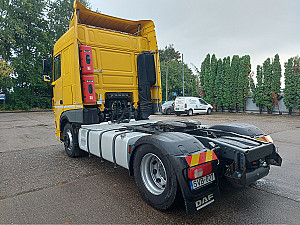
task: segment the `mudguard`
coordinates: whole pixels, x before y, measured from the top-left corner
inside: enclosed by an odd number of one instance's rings
[[[135,143],[134,147],[134,151],[138,151],[138,147],[144,144],[150,144],[159,149],[169,159],[174,170],[176,174],[179,185],[185,202],[185,206],[187,214],[191,214],[211,203],[215,201],[219,196],[218,177],[216,174],[216,180],[207,186],[196,191],[192,191],[189,184],[187,176],[187,170],[189,167],[186,157],[197,154],[206,152],[211,150],[205,147],[201,142],[191,135],[185,133],[173,132],[166,132],[164,133],[151,135],[142,137]],[[217,167],[217,160],[212,162],[213,169],[216,173]]]

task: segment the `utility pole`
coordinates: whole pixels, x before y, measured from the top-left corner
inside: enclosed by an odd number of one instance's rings
[[[170,61],[167,62],[166,75],[166,101],[168,101],[168,69],[169,63]]]
[[[4,77],[4,95],[5,93],[3,105],[4,105],[4,111],[6,107],[6,88],[7,90],[6,83],[6,77]]]
[[[182,55],[182,67],[183,81],[183,97],[184,95],[184,67],[183,54]]]

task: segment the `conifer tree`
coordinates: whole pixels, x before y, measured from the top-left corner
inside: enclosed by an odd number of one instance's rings
[[[257,74],[256,79],[257,77],[257,83],[255,87],[253,80],[251,82],[251,87],[253,95],[253,102],[256,103],[257,107],[259,107],[259,110],[261,114],[264,107],[263,97],[264,93],[263,84],[263,76],[262,67],[259,65],[257,65]]]
[[[272,88],[273,85],[272,84],[273,80],[272,67],[270,58],[268,58],[264,61],[263,66],[263,87],[264,91],[263,98],[263,103],[266,108],[267,108],[268,114],[272,114],[273,107],[274,107],[273,103]]]
[[[209,87],[207,95],[210,96],[207,99],[209,103],[213,105],[215,108],[215,82],[217,74],[217,59],[214,53],[211,58],[210,68],[209,83]]]
[[[238,86],[239,68],[239,62],[240,60],[238,55],[234,55],[232,59],[231,65],[230,83],[231,92],[230,101],[230,109],[235,109],[237,113],[238,111],[238,104],[237,106],[238,98],[237,100],[238,94]]]
[[[224,106],[224,79],[223,74],[224,76],[223,64],[222,59],[218,59],[217,68],[217,74],[215,82],[215,96],[216,96],[215,100],[216,106],[216,110],[222,110],[223,112]]]
[[[231,102],[231,92],[232,90],[230,86],[230,78],[231,74],[230,71],[231,67],[230,62],[230,57],[228,56],[223,59],[223,63],[224,77],[223,75],[224,81],[224,87],[223,92],[224,100],[223,104],[225,108],[227,108],[230,112]]]
[[[240,59],[239,74],[237,88],[237,106],[240,111],[242,109],[244,112],[245,110],[246,104],[248,96],[249,86],[249,81],[250,77],[249,77],[251,70],[250,57],[249,55],[245,55]]]
[[[279,56],[277,53],[274,58],[274,60],[272,64],[272,73],[273,77],[272,82],[272,92],[274,92],[277,96],[280,93],[281,81],[280,82],[282,73],[280,61]]]
[[[210,69],[211,71],[210,66],[210,54],[207,54],[207,55],[204,61],[205,61],[204,66],[204,72],[203,70],[204,76],[204,84],[203,88],[204,96],[204,100],[205,100],[209,103],[211,103],[211,99],[212,101],[210,94]]]
[[[286,62],[284,66],[285,68],[285,73],[284,71],[285,81],[284,98],[283,100],[286,107],[289,111],[290,116],[294,107],[298,97],[297,94],[298,82],[294,82],[297,81],[297,74],[294,73],[297,71],[293,71],[293,58],[290,58],[287,63]]]
[[[202,89],[204,85],[205,74],[205,70],[206,66],[205,64],[206,62],[205,58],[204,60],[201,64],[199,75],[200,85]]]
[[[297,85],[296,88],[296,109],[300,110],[300,59],[297,55],[294,59],[294,72],[296,75],[296,81],[295,81]]]

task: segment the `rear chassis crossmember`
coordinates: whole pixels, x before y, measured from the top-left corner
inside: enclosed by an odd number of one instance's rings
[[[213,145],[215,149],[216,154],[220,160],[220,170],[219,174],[224,175],[225,178],[235,186],[240,187],[246,186],[267,175],[268,175],[270,169],[270,165],[281,166],[282,160],[277,152],[273,143],[266,143],[250,137],[230,132],[212,129],[202,129],[200,130],[196,130],[187,133],[193,134],[201,142],[206,146]],[[239,145],[235,139],[237,139],[241,144]]]
[[[207,148],[213,149],[215,153],[220,161],[220,164],[218,170],[218,174],[220,177],[224,176],[229,182],[238,187],[242,187],[248,185],[265,176],[268,175],[270,169],[270,165],[281,166],[282,159],[277,152],[274,143],[267,143],[256,139],[256,138],[241,134],[217,129],[202,127],[198,121],[188,120],[174,120],[143,126],[130,127],[136,131],[147,132],[157,134],[164,132],[183,132],[192,135],[202,143]]]

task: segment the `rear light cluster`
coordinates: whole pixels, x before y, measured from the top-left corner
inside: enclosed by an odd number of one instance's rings
[[[212,166],[211,162],[207,162],[209,163],[202,164],[188,169],[188,178],[192,180],[201,177],[205,176],[211,173],[212,173]]]
[[[185,102],[185,108],[187,108],[187,104]]]

